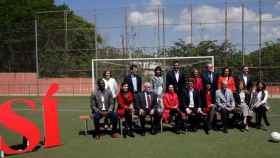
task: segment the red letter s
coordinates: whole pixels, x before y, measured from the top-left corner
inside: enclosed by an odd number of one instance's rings
[[[6,128],[23,136],[29,141],[29,145],[26,149],[22,151],[18,151],[10,148],[5,142],[3,138],[2,140],[1,149],[2,150],[7,154],[18,154],[33,150],[39,143],[40,139],[40,132],[36,125],[34,123],[27,119],[23,117],[16,114],[12,109],[12,103],[23,103],[27,106],[28,106],[33,110],[35,110],[35,104],[32,100],[26,99],[13,99],[15,100],[10,100],[4,103],[0,106],[0,124],[1,124]]]

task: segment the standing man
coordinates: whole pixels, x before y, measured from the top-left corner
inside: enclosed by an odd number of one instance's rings
[[[221,89],[217,90],[216,93],[216,110],[221,113],[222,120],[223,124],[223,131],[224,133],[228,133],[227,128],[228,127],[229,113],[234,113],[235,103],[232,91],[231,90],[227,88],[227,81],[224,81],[223,80]]]
[[[202,74],[202,78],[204,86],[204,88],[206,87],[206,83],[210,83],[213,91],[215,92],[217,89],[217,83],[216,85],[217,77],[218,77],[217,74],[215,74],[213,65],[211,64],[207,64],[206,67],[206,72],[205,70]]]
[[[100,119],[104,117],[107,118],[109,118],[112,123],[112,138],[116,138],[120,137],[118,133],[117,132],[117,128],[118,118],[116,113],[112,111],[114,110],[114,108],[113,99],[111,91],[109,89],[105,89],[105,82],[101,79],[97,81],[98,90],[97,88],[96,92],[91,96],[91,103],[90,108],[91,108],[94,120],[94,122],[96,130],[96,138],[99,139],[100,137]]]
[[[151,85],[148,81],[144,84],[144,88],[143,92],[137,94],[136,98],[135,107],[136,111],[140,118],[140,121],[142,130],[141,135],[144,136],[145,134],[145,127],[146,121],[145,119],[147,115],[150,115],[152,119],[151,128],[151,134],[156,134],[158,129],[159,129],[160,124],[161,112],[160,106],[158,103],[157,99],[157,95],[154,91],[153,93]]]
[[[137,73],[138,69],[136,64],[135,66],[134,64],[130,66],[130,73],[129,75],[125,77],[124,82],[128,83],[128,90],[133,93],[136,94],[140,92],[141,92],[142,84],[142,79]]]
[[[241,75],[238,76],[238,81],[240,81],[236,83],[240,83],[242,81],[244,83],[244,87],[246,90],[250,90],[250,89],[253,85],[253,83],[251,79],[251,77],[249,73],[249,69],[248,66],[245,65],[241,67]]]
[[[170,86],[168,85],[173,85],[174,87],[174,89],[178,96],[180,96],[181,91],[184,85],[184,81],[185,79],[183,74],[180,69],[180,65],[178,61],[175,61],[173,64],[173,69],[167,73],[166,78],[166,87]]]

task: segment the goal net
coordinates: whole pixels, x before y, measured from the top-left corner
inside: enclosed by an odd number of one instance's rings
[[[195,68],[202,72],[205,65],[209,63],[214,66],[214,56],[195,56],[193,57],[177,57],[155,58],[141,58],[119,59],[92,59],[92,89],[94,92],[96,85],[96,80],[103,78],[104,71],[110,70],[112,73],[112,77],[116,79],[117,83],[120,84],[124,81],[124,79],[130,72],[130,65],[136,65],[138,70],[137,74],[142,77],[142,83],[146,82],[150,82],[152,77],[154,76],[154,70],[157,66],[161,66],[163,78],[165,79],[165,74],[172,69],[175,61],[178,61],[181,67],[181,69],[186,76],[191,76],[192,68]]]

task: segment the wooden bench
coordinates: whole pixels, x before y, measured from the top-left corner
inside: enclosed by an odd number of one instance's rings
[[[92,116],[90,115],[80,115],[80,117],[79,117],[82,122],[83,120],[84,124],[84,131],[85,135],[87,135],[89,130],[88,127],[88,121],[91,121],[92,120]]]
[[[88,121],[92,121],[93,120],[93,116],[91,115],[80,115],[80,120],[84,122],[84,131],[85,135],[87,135],[89,130],[88,123]],[[123,135],[123,124],[125,120],[124,118],[119,118],[119,124],[120,134]],[[163,121],[161,118],[160,125],[160,131],[162,134],[163,130]],[[131,119],[134,121],[139,121],[139,119],[137,115],[132,115],[133,118]]]

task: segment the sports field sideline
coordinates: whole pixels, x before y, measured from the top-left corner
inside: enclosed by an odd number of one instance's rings
[[[103,136],[100,140],[96,140],[90,135],[84,136],[78,134],[82,129],[83,125],[79,118],[80,115],[89,114],[89,97],[58,97],[59,101],[58,111],[59,111],[61,134],[63,145],[59,147],[50,149],[45,149],[41,148],[36,151],[18,156],[7,156],[13,158],[46,158],[50,157],[55,158],[65,157],[70,158],[94,158],[92,157],[105,158],[111,157],[118,158],[168,158],[176,156],[176,158],[194,158],[209,157],[218,158],[228,157],[265,158],[275,158],[280,156],[280,143],[275,143],[269,142],[269,136],[272,131],[280,131],[280,99],[270,99],[269,102],[273,112],[267,113],[271,124],[267,131],[250,128],[249,132],[241,132],[236,129],[231,129],[227,135],[221,132],[211,131],[209,136],[201,130],[195,133],[188,132],[186,135],[177,135],[171,132],[167,131],[161,134],[154,136],[148,134],[144,138],[137,134],[135,138],[125,138],[113,139],[108,135]],[[35,122],[40,128],[42,133],[42,119],[40,101],[43,98],[33,97],[26,97],[33,99],[37,102],[36,106],[38,110],[37,112],[32,112],[26,107],[22,105],[15,105],[14,108],[20,114]],[[0,133],[10,145],[14,145],[20,143],[21,137],[12,133],[0,126]],[[9,99],[20,98],[18,97],[0,97],[0,104]]]

